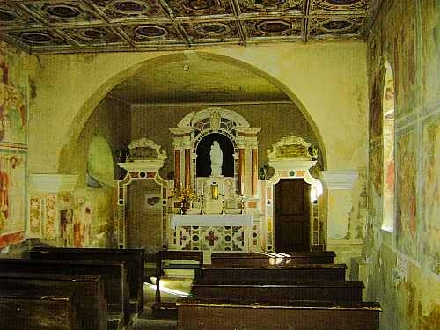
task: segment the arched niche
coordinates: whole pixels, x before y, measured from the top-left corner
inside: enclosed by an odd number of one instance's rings
[[[223,156],[232,157],[226,161],[231,162],[229,170],[223,174],[217,180],[227,177],[233,186],[231,194],[246,195],[252,195],[256,194],[258,159],[258,142],[257,138],[260,128],[252,128],[246,119],[236,112],[219,107],[209,107],[200,111],[187,114],[178,124],[176,128],[170,128],[173,137],[175,175],[174,180],[174,187],[178,188],[182,186],[196,190],[198,194],[203,194],[202,184],[198,178],[203,177],[208,173],[208,162],[207,147],[215,140],[222,144]],[[206,169],[198,172],[197,168],[202,162]],[[199,155],[199,147],[204,153]],[[226,188],[220,187],[226,193]]]
[[[230,137],[225,135],[214,132],[215,133],[210,133],[201,138],[195,149],[196,154],[195,173],[196,178],[199,177],[209,177],[212,173],[210,165],[210,148],[214,142],[218,142],[220,146],[223,153],[222,173],[224,177],[235,177],[235,164],[234,158],[236,146],[233,143]]]

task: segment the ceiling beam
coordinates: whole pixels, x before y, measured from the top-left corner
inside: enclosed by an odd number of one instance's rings
[[[107,25],[112,31],[118,35],[125,41],[133,48],[136,48],[136,45],[134,41],[118,26],[113,26],[109,20],[106,14],[95,4],[90,0],[83,0],[85,4],[89,6]]]
[[[184,102],[186,103],[178,102],[170,102],[162,103],[158,102],[137,104],[131,104],[131,108],[140,107],[171,107],[169,106],[177,107],[181,107],[204,106],[228,106],[251,105],[262,105],[285,104],[294,104],[293,100],[287,99],[285,100],[268,100],[264,101],[264,100],[260,101],[256,100],[246,101],[235,101],[213,102],[202,102],[204,101],[196,102]],[[112,96],[113,99],[118,100],[118,99]]]
[[[235,17],[239,35],[241,42],[242,45],[246,46],[247,39],[245,29],[240,19],[239,20],[240,13],[240,9],[239,5],[238,0],[230,0],[231,8],[232,6],[233,12]]]

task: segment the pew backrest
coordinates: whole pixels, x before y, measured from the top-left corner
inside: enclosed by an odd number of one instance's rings
[[[86,260],[46,260],[24,259],[0,259],[0,269],[10,272],[25,272],[39,274],[87,275],[100,275],[104,279],[108,313],[116,315],[115,317],[120,317],[122,323],[127,324],[129,319],[129,298],[127,276],[125,263],[120,261]]]
[[[74,303],[70,295],[48,295],[47,293],[36,290],[31,291],[15,290],[0,290],[0,329],[11,330],[50,330],[54,329],[61,330],[81,330],[80,325],[76,323],[78,319]]]
[[[220,267],[236,266],[249,267],[261,267],[273,265],[282,266],[280,265],[299,264],[330,264],[334,263],[335,253],[331,251],[326,251],[322,252],[301,252],[279,253],[248,253],[232,252],[228,253],[222,252],[215,252],[211,253],[211,264]]]
[[[346,264],[298,264],[296,265],[258,267],[216,267],[212,265],[205,265],[202,270],[202,280],[207,283],[222,284],[228,283],[233,284],[286,284],[312,282],[335,281],[345,281]]]
[[[330,282],[291,284],[204,284],[202,280],[194,283],[191,288],[190,295],[196,298],[211,298],[226,299],[238,302],[245,300],[259,302],[269,302],[276,303],[282,301],[307,300],[345,302],[349,301],[356,302],[362,301],[362,293],[364,286],[362,282],[356,281]]]
[[[25,273],[12,273],[0,272],[0,291],[4,293],[11,290],[22,291],[23,298],[27,293],[36,290],[48,296],[55,296],[62,295],[70,296],[77,312],[79,329],[88,330],[106,330],[108,318],[107,311],[107,303],[105,297],[104,281],[100,276],[80,275],[67,275],[47,274]]]
[[[143,310],[144,300],[143,290],[144,274],[144,249],[120,249],[98,248],[75,248],[53,247],[42,247],[38,246],[32,248],[29,252],[29,257],[32,259],[70,260],[96,260],[117,261],[121,261],[125,262],[126,266],[128,286],[130,298],[130,302],[137,304],[136,310],[139,312]]]
[[[161,304],[160,281],[165,269],[190,269],[194,271],[194,278],[197,280],[201,278],[201,273],[203,265],[203,251],[181,251],[163,250],[156,253],[156,293],[155,300],[156,306]],[[167,261],[183,261],[180,263],[165,264]],[[196,263],[188,263],[184,261],[193,261]]]
[[[379,316],[381,309],[379,304],[375,302],[361,302],[357,303],[351,302],[347,303],[319,301],[304,301],[271,303],[239,302],[214,299],[179,298],[177,302],[179,330],[191,330],[195,329],[216,330],[220,326],[222,330],[246,329],[259,330],[311,329],[316,330],[379,330]]]

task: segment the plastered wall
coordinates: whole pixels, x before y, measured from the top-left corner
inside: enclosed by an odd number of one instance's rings
[[[232,60],[241,61],[276,84],[292,98],[318,129],[327,150],[327,163],[329,169],[339,168],[352,169],[366,163],[366,108],[367,102],[365,44],[358,42],[345,42],[307,45],[279,43],[268,46],[259,46],[220,48],[211,48],[203,51],[228,57]],[[167,54],[159,53],[143,53],[127,54],[76,55],[54,55],[40,56],[35,67],[35,76],[36,96],[33,101],[29,129],[29,150],[39,150],[29,153],[29,168],[31,172],[58,171],[61,149],[78,136],[88,117],[108,91],[142,66],[151,66],[151,69],[167,60]],[[56,123],[48,129],[42,130],[47,122]]]

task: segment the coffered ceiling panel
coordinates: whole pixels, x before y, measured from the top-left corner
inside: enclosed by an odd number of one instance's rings
[[[365,37],[381,0],[75,0],[0,0],[0,39],[12,44],[30,53],[67,53],[122,50],[140,50],[185,48],[232,43],[243,45],[254,42],[289,41],[299,41],[304,42],[327,39],[361,39]]]

